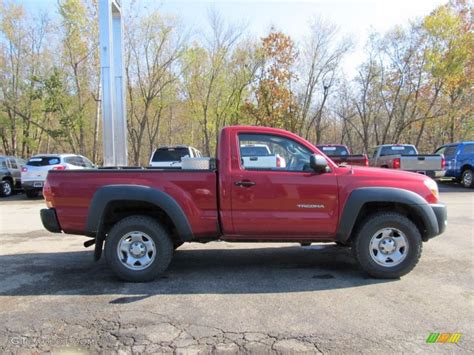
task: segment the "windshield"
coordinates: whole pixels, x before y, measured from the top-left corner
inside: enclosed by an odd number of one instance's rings
[[[26,165],[31,166],[41,166],[56,165],[60,163],[60,157],[51,156],[45,157],[37,156],[39,157],[34,157],[30,158]]]
[[[181,158],[189,156],[189,152],[188,148],[161,148],[157,150],[156,150],[153,156],[152,161],[153,162],[160,162],[177,161],[181,161]]]
[[[401,146],[386,146],[382,147],[381,151],[380,156],[395,155],[416,155],[417,153],[413,146],[403,146],[399,145]]]
[[[349,153],[346,147],[342,146],[318,146],[316,147],[322,151],[322,152],[328,156],[348,155],[349,155]]]
[[[4,168],[8,167],[6,165],[6,159],[4,158],[0,158],[0,168]]]

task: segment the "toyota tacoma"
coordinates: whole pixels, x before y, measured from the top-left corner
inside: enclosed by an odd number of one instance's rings
[[[383,169],[349,166],[338,166],[312,144],[296,135],[280,129],[246,126],[231,126],[223,129],[219,136],[216,159],[203,168],[175,170],[162,170],[142,168],[128,168],[77,170],[49,170],[43,192],[48,209],[41,209],[41,219],[46,229],[52,232],[82,235],[90,237],[83,245],[95,247],[95,259],[99,260],[103,251],[110,267],[120,279],[136,282],[150,281],[166,270],[172,258],[174,250],[186,242],[226,241],[231,242],[282,242],[306,244],[314,242],[332,242],[351,247],[360,267],[375,278],[398,278],[410,272],[418,262],[422,249],[422,243],[442,233],[447,224],[447,209],[439,200],[437,184],[430,178],[421,174]],[[241,150],[250,145],[267,145],[272,154],[281,156],[286,162],[284,167],[272,166],[266,167],[246,166]]]

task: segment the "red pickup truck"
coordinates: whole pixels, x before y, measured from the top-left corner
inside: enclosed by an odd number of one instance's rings
[[[315,146],[326,155],[329,156],[332,161],[339,165],[341,164],[354,165],[365,166],[369,166],[369,162],[368,158],[366,154],[361,154],[353,155],[347,146],[340,144],[321,144]]]
[[[84,235],[92,238],[84,243],[85,247],[95,244],[95,260],[99,259],[103,248],[108,263],[115,273],[124,280],[138,282],[152,280],[167,268],[173,255],[173,250],[185,242],[205,242],[219,240],[233,242],[288,242],[306,244],[313,242],[334,242],[351,247],[360,266],[373,277],[398,278],[414,268],[421,255],[422,243],[446,230],[447,208],[438,201],[438,187],[431,178],[418,174],[382,169],[336,165],[309,142],[291,133],[279,129],[245,126],[233,126],[222,129],[218,143],[216,164],[207,170],[163,170],[139,168],[96,169],[77,171],[50,171],[44,186],[44,195],[48,209],[41,210],[41,219],[46,229],[52,232]],[[240,148],[250,144],[265,144],[275,154],[282,156],[286,162],[286,167],[267,166],[245,167]]]

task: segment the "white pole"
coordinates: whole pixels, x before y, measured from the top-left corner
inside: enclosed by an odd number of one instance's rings
[[[103,138],[104,166],[125,166],[128,164],[127,150],[127,135],[125,99],[124,70],[122,49],[123,51],[123,29],[121,8],[117,0],[99,0],[99,39],[101,66],[102,96]]]

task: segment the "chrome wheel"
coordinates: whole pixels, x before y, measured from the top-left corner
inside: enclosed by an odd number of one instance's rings
[[[385,228],[376,232],[372,237],[369,244],[369,250],[372,260],[378,264],[385,267],[392,267],[398,265],[406,258],[408,251],[408,241],[404,233],[395,228]]]
[[[7,181],[4,181],[2,184],[2,190],[3,196],[10,196],[12,193],[12,188],[11,184]]]
[[[462,176],[462,182],[465,188],[466,187],[471,187],[473,183],[473,172],[469,169],[465,171],[464,172]]]
[[[138,231],[132,231],[122,236],[117,246],[117,252],[118,258],[125,267],[131,270],[144,270],[152,264],[156,255],[156,246],[150,236],[145,233]]]

